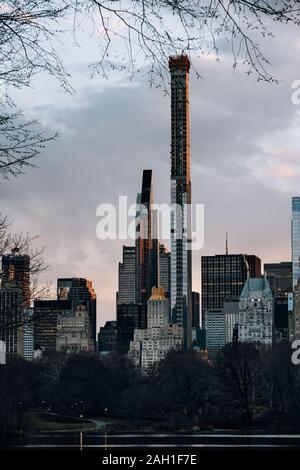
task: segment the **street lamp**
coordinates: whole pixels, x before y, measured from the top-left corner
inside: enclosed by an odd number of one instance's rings
[[[107,416],[108,408],[104,408],[104,425],[105,435],[104,433],[105,441],[105,450],[107,450]]]

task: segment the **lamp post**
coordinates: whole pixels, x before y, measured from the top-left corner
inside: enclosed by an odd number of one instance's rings
[[[80,420],[81,424],[80,429],[81,429],[80,434],[80,450],[84,449],[83,448],[83,431],[82,433],[83,425],[83,416],[84,415],[80,414]]]
[[[104,410],[104,426],[105,432],[104,437],[105,443],[104,441],[105,450],[107,450],[107,414],[108,410],[106,407]]]

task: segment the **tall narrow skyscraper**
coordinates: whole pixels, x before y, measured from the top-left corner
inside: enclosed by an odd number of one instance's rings
[[[184,348],[189,349],[191,345],[192,305],[192,254],[189,245],[191,237],[191,222],[188,207],[191,203],[190,156],[189,96],[189,78],[190,60],[185,54],[169,58],[169,66],[171,77],[171,202],[173,209],[171,216],[171,313],[173,322],[183,326],[184,334]]]
[[[138,206],[137,215],[136,257],[136,285],[135,294],[136,296],[135,303],[140,304],[147,305],[147,302],[151,295],[151,289],[158,286],[159,278],[159,251],[155,223],[155,215],[153,209],[153,193],[152,170],[143,170],[142,191],[138,195],[137,202]]]

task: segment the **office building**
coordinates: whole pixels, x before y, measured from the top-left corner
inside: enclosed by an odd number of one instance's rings
[[[57,281],[57,296],[58,300],[68,300],[72,302],[72,309],[74,310],[78,304],[84,304],[86,305],[90,320],[92,340],[95,348],[96,344],[96,332],[97,326],[96,303],[96,294],[91,281],[84,278],[72,277],[74,278],[59,278]]]
[[[264,264],[264,272],[267,276],[271,289],[275,298],[286,298],[289,293],[293,291],[292,278],[292,262],[282,262],[278,263],[268,263]]]
[[[33,313],[34,313],[33,309],[25,309],[24,312],[24,358],[27,360],[33,360],[34,352],[34,334]]]
[[[166,297],[170,298],[171,284],[171,254],[166,248],[163,244],[160,244],[159,257],[159,286],[163,288],[165,292]]]
[[[147,319],[148,325],[146,329],[135,329],[133,341],[130,342],[129,358],[145,372],[149,371],[172,350],[182,349],[183,345],[183,328],[177,324],[170,324],[169,319],[169,299],[165,297],[165,293],[163,288],[153,288],[151,297],[148,302],[147,315]]]
[[[85,304],[77,304],[74,310],[65,310],[60,313],[57,318],[57,327],[56,350],[58,352],[66,354],[72,354],[90,351],[94,351],[94,344],[91,335],[91,327],[89,315]]]
[[[55,356],[57,349],[56,350],[57,334],[57,329],[58,319],[60,315],[71,313],[72,309],[72,300],[36,300],[34,303],[34,340],[35,350],[41,350],[45,356],[51,359]]]
[[[199,324],[200,318],[200,294],[197,292],[192,291],[192,328],[198,328],[200,323]]]
[[[251,342],[265,346],[272,346],[274,337],[274,298],[268,281],[265,275],[258,278],[248,278],[246,281],[240,297],[239,307],[238,340],[241,342]]]
[[[21,288],[13,287],[2,287],[0,290],[0,340],[4,342],[6,347],[6,358],[18,356],[24,357],[24,318],[23,314],[24,306],[24,300],[23,291]],[[10,285],[7,282],[6,286]]]
[[[19,248],[15,247],[10,254],[4,254],[2,257],[2,288],[14,287],[22,289],[23,293],[23,297],[24,307],[30,307],[30,259],[29,255],[21,254]]]
[[[147,327],[147,307],[142,304],[118,304],[117,307],[117,334],[118,352],[122,354],[127,354],[130,346],[130,341],[132,341],[134,336],[134,329],[143,329]]]
[[[206,330],[203,328],[198,327],[194,327],[193,329],[192,327],[192,339],[193,349],[197,349],[204,350],[206,349]]]
[[[228,299],[232,301],[236,300],[238,301],[245,283],[248,271],[250,277],[257,277],[261,275],[261,260],[257,257],[253,255],[235,254],[223,254],[225,255],[206,256],[202,256],[201,261],[201,269],[202,287],[201,291],[202,301],[202,325],[205,325],[205,313],[207,309],[222,309],[224,301]]]
[[[222,308],[212,308],[206,310],[205,320],[206,340],[206,347],[210,356],[214,357],[221,348],[225,346],[225,316]]]
[[[232,301],[228,299],[224,301],[223,306],[223,312],[225,319],[225,344],[227,344],[233,342],[234,338],[234,334],[238,327],[239,313],[239,301]]]
[[[171,308],[172,322],[182,326],[184,330],[184,349],[190,349],[192,340],[192,263],[191,240],[191,213],[190,209],[191,199],[190,156],[190,133],[189,100],[189,78],[190,60],[185,54],[169,58],[169,66],[171,77],[171,204],[174,210],[171,214]]]
[[[289,311],[289,338],[290,342],[300,339],[300,279],[299,279],[294,287],[293,296],[292,309],[290,313]]]
[[[288,301],[288,297],[280,297],[275,299],[274,324],[275,332],[274,330],[275,339],[274,337],[276,343],[288,342],[289,338],[289,320]]]
[[[107,353],[116,352],[117,350],[117,321],[107,321],[103,327],[100,327],[100,330],[98,336],[98,349],[100,353]]]
[[[123,258],[122,263],[119,263],[118,279],[118,283],[117,304],[126,304],[135,303],[135,282],[136,258],[135,254],[137,248],[129,246],[123,246]]]
[[[151,294],[151,290],[153,286],[158,286],[159,280],[159,246],[157,236],[157,225],[156,214],[153,210],[153,189],[152,170],[144,170],[143,173],[141,193],[138,194],[137,199],[136,229],[135,258],[136,263],[135,274],[135,303],[147,306],[147,302]]]

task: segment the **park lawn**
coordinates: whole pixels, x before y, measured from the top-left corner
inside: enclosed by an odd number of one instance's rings
[[[75,418],[64,416],[47,413],[36,411],[31,411],[24,414],[23,421],[23,429],[30,431],[38,431],[71,430],[81,430],[79,429],[88,430],[95,430],[95,423],[84,419],[82,420]]]

